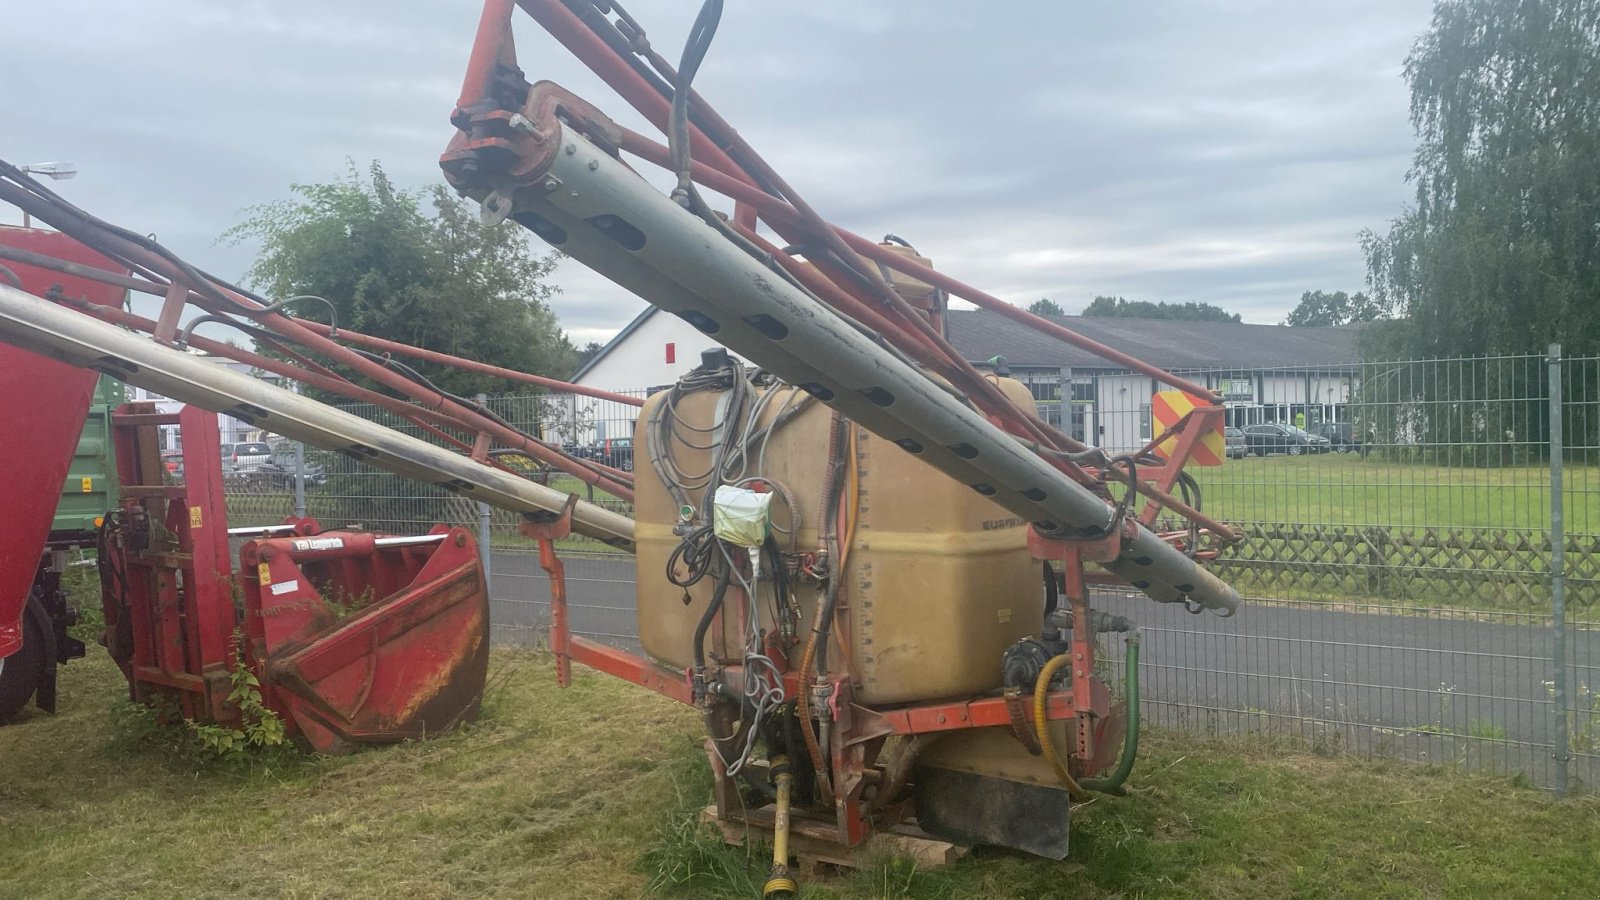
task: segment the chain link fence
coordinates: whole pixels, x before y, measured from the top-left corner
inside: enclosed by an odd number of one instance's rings
[[[1218,390],[1229,410],[1223,465],[1193,468],[1204,509],[1239,527],[1246,539],[1213,564],[1249,601],[1236,617],[1194,616],[1126,592],[1105,591],[1098,605],[1134,619],[1143,629],[1142,690],[1146,720],[1195,733],[1290,732],[1331,748],[1519,775],[1556,790],[1600,776],[1600,521],[1600,358],[1562,358],[1554,347],[1550,355],[1178,373]],[[442,521],[476,525],[488,538],[496,639],[525,643],[540,641],[548,620],[548,588],[533,545],[518,534],[514,517],[333,455],[307,450],[305,509],[325,525],[409,533]],[[1126,372],[1022,369],[1012,372],[1032,388],[1040,416],[1081,439],[1116,451],[1135,450],[1164,428],[1150,379]],[[566,395],[486,397],[488,407],[522,430],[610,464],[631,466],[634,407]],[[636,648],[633,559],[582,539],[563,545],[575,631]],[[294,494],[280,483],[239,478],[229,483],[229,509],[237,524],[267,524],[295,511]],[[564,475],[532,469],[529,474],[628,514],[629,506]],[[348,410],[417,435],[418,429],[374,408],[351,404]],[[1120,644],[1107,645],[1108,672],[1121,672]]]

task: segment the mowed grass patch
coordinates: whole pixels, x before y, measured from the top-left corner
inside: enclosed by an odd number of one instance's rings
[[[763,851],[726,848],[693,825],[693,813],[710,798],[696,712],[623,682],[586,672],[569,691],[556,689],[548,657],[497,649],[483,720],[458,734],[339,758],[311,758],[245,773],[216,770],[119,743],[110,712],[124,693],[118,672],[98,652],[63,671],[63,713],[0,730],[0,897],[267,897],[754,897],[765,873]],[[1194,740],[1170,732],[1151,732],[1128,797],[1097,799],[1075,811],[1072,855],[1059,863],[983,849],[945,872],[924,872],[890,861],[852,876],[804,886],[806,897],[983,897],[1587,896],[1600,865],[1600,803],[1592,797],[1558,800],[1536,790],[1447,770],[1324,756],[1289,742]]]
[[[1388,526],[1523,529],[1544,530],[1549,527],[1550,479],[1547,465],[1492,468],[1451,467],[1385,460],[1378,454],[1330,453],[1300,456],[1251,457],[1227,460],[1222,467],[1188,467],[1201,485],[1206,512],[1230,522],[1269,522]],[[1600,533],[1600,466],[1567,465],[1564,474],[1568,533]]]

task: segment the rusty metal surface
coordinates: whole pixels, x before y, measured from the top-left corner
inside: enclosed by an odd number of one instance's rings
[[[443,541],[389,547],[369,534],[331,532],[313,536],[250,541],[241,550],[246,630],[267,703],[285,714],[291,729],[321,753],[342,753],[364,743],[391,743],[436,734],[476,718],[487,675],[489,639],[488,593],[476,545],[464,528],[443,531]]]

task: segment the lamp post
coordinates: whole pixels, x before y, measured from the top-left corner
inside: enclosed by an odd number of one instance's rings
[[[66,180],[75,177],[77,173],[76,165],[69,162],[53,161],[21,166],[20,170],[25,173],[39,175],[44,175],[54,180]],[[28,211],[23,210],[23,228],[30,228],[31,221]]]

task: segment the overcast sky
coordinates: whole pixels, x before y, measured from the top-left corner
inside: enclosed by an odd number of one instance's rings
[[[695,85],[826,217],[864,235],[898,232],[947,271],[1021,305],[1046,295],[1074,313],[1098,293],[1141,299],[1214,302],[1254,322],[1279,323],[1304,290],[1357,290],[1365,284],[1357,234],[1397,216],[1409,194],[1404,178],[1413,144],[1401,65],[1410,44],[1428,25],[1429,0],[1154,0],[1140,3],[772,2],[728,0],[722,28]],[[479,11],[471,2],[93,0],[68,6],[6,1],[6,51],[0,58],[0,156],[17,163],[70,159],[82,173],[56,189],[106,219],[148,233],[208,270],[236,277],[249,265],[254,248],[216,243],[249,206],[285,198],[291,182],[322,181],[377,158],[402,185],[433,183]],[[577,343],[608,338],[644,305],[569,261],[558,270],[556,312]],[[647,126],[520,13],[518,56],[529,78],[561,82],[641,131]],[[627,4],[668,58],[676,59],[698,3],[636,0]]]

